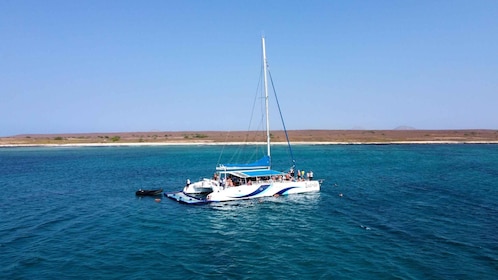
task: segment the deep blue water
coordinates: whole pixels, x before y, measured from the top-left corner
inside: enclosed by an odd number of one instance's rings
[[[163,197],[159,203],[152,198],[137,198],[134,193],[139,188],[163,188],[166,192],[181,189],[187,177],[192,180],[211,175],[220,157],[221,146],[208,146],[33,148],[0,148],[0,279],[160,279],[495,279],[498,275],[498,145],[317,145],[293,147],[299,166],[312,168],[316,178],[325,180],[320,193],[288,196],[231,203],[191,206],[180,204]],[[275,147],[274,158],[285,155],[283,147]],[[275,160],[276,169],[288,167],[283,161]],[[222,154],[229,154],[234,147],[227,147]]]

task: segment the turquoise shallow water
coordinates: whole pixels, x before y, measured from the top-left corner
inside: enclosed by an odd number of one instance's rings
[[[183,205],[164,198],[159,203],[150,198],[136,198],[134,192],[139,188],[162,188],[166,191],[177,191],[187,178],[194,180],[202,176],[210,176],[220,156],[221,146],[202,146],[58,148],[5,148],[0,150],[0,279],[108,279],[291,279],[495,279],[498,274],[498,145],[383,145],[294,146],[294,152],[299,166],[312,168],[316,179],[325,179],[321,193],[198,206]],[[275,147],[274,158],[285,155],[282,147]],[[275,160],[276,169],[288,167],[283,161]],[[234,147],[227,147],[223,154],[229,154]]]

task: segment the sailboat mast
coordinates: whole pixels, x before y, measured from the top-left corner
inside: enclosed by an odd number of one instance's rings
[[[270,135],[269,114],[269,102],[268,91],[267,70],[267,63],[266,54],[265,43],[265,39],[266,38],[262,37],[262,42],[263,60],[264,80],[265,103],[266,117],[266,126],[267,146],[267,155],[271,160],[270,147]]]

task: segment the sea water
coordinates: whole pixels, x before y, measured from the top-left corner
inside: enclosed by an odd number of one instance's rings
[[[184,205],[165,198],[135,197],[135,190],[162,188],[166,191],[180,190],[187,178],[194,180],[212,175],[221,155],[229,154],[237,147],[208,146],[17,148],[0,148],[0,279],[380,279],[495,279],[498,275],[498,145],[454,145],[310,145],[292,147],[298,169],[312,170],[316,179],[324,179],[321,192],[198,206]],[[288,167],[283,145],[273,148],[274,165],[282,171]]]

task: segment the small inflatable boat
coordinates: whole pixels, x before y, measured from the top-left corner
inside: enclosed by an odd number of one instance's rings
[[[163,189],[146,190],[138,189],[140,190],[136,191],[136,196],[158,196],[162,194]]]

